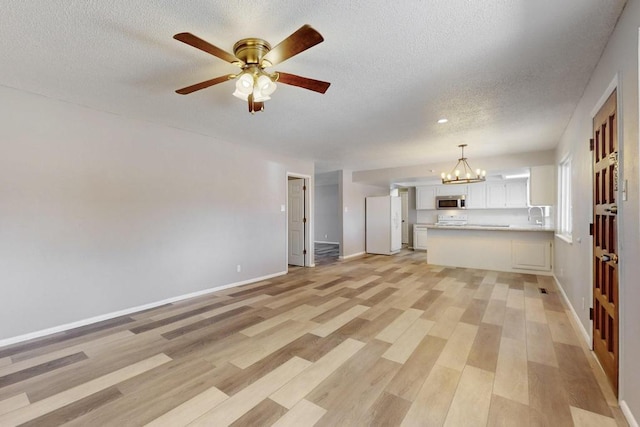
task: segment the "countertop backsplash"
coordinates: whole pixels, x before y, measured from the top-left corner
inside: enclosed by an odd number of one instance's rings
[[[531,217],[528,208],[500,209],[484,209],[452,210],[417,210],[417,224],[431,224],[437,222],[437,215],[466,215],[468,218],[468,224],[479,225],[517,225],[521,226],[528,225],[536,225],[536,220],[540,220],[540,211],[537,207],[531,208]],[[553,221],[552,209],[548,207],[543,209],[545,212],[544,225],[552,225]]]

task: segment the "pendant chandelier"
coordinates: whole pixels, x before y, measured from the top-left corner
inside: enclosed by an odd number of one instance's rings
[[[444,172],[441,175],[443,185],[444,184],[461,184],[476,183],[485,181],[486,171],[478,169],[474,170],[470,167],[464,154],[464,148],[468,144],[462,144],[457,147],[460,147],[462,154],[454,168],[448,174]]]

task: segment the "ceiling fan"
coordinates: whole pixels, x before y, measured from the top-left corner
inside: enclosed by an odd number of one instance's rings
[[[241,68],[241,72],[237,74],[230,74],[218,77],[176,90],[178,94],[185,95],[229,80],[236,79],[236,89],[233,95],[248,102],[249,113],[264,110],[264,103],[276,89],[276,82],[303,88],[324,94],[330,85],[330,83],[283,72],[276,72],[270,73],[264,70],[278,64],[320,43],[324,40],[320,33],[308,25],[304,25],[273,48],[267,41],[257,38],[248,38],[240,40],[233,47],[234,55],[211,44],[188,32],[176,34],[173,38],[217,57]]]

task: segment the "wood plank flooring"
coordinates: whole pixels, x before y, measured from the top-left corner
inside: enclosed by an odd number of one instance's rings
[[[444,426],[557,426],[624,425],[623,416],[597,364],[577,333],[551,277],[427,265],[425,254],[405,251],[396,256],[369,256],[345,262],[326,262],[314,268],[293,268],[288,275],[171,304],[0,349],[0,426],[104,425],[205,426]]]

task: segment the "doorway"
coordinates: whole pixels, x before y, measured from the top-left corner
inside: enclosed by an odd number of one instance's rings
[[[409,196],[408,189],[400,190],[399,194],[401,198],[401,234],[402,238],[401,242],[404,247],[408,246],[409,242],[409,219],[408,215],[409,207]]]
[[[617,396],[618,391],[619,357],[619,294],[617,209],[618,177],[618,149],[617,94],[615,89],[595,115],[593,122],[592,154],[593,158],[593,293],[593,325],[593,349]]]
[[[311,266],[310,262],[312,253],[309,247],[309,214],[310,210],[309,201],[309,177],[290,174],[287,174],[287,264],[293,266]]]

